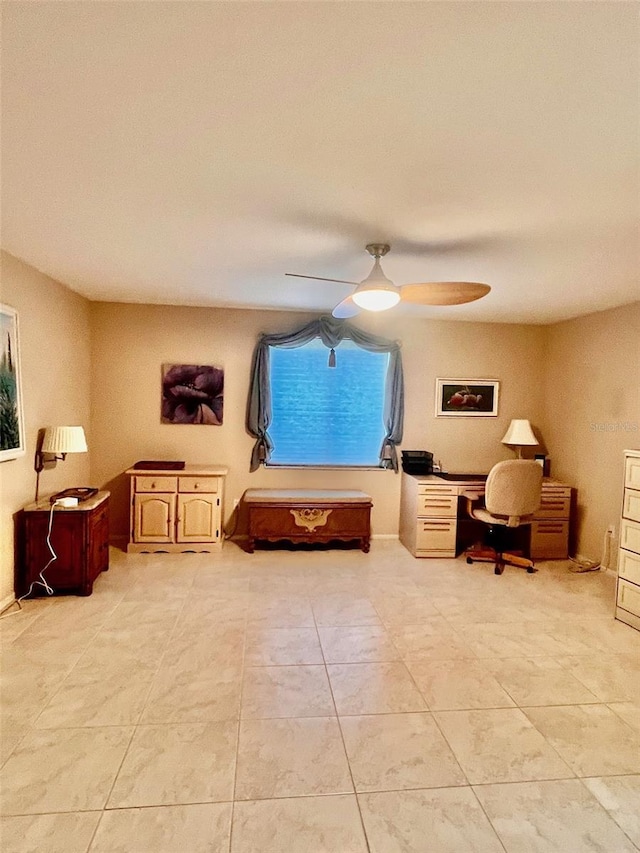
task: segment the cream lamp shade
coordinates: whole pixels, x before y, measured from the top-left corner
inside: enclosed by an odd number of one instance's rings
[[[83,427],[79,426],[63,426],[59,427],[49,427],[44,430],[41,446],[36,449],[34,466],[37,474],[36,483],[35,501],[38,502],[40,474],[44,468],[45,462],[53,462],[59,459],[64,460],[67,453],[80,453],[88,451],[86,439]]]
[[[506,445],[513,445],[518,447],[518,457],[521,458],[522,450],[522,446],[537,446],[539,443],[534,434],[529,421],[526,419],[512,419],[508,429],[501,442]]]
[[[60,454],[86,452],[88,451],[84,429],[80,426],[64,426],[46,428],[41,449],[41,453]]]

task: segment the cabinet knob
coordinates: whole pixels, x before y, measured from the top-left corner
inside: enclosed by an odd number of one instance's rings
[[[196,489],[196,491],[199,487],[198,483],[197,483],[195,484],[194,485],[194,489]]]
[[[156,488],[156,484],[154,481],[151,485],[151,488],[154,489]]]

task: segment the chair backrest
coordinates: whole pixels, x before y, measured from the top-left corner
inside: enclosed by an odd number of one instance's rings
[[[540,506],[543,470],[535,460],[508,460],[496,464],[491,470],[486,481],[485,494],[485,505],[490,514],[508,517],[515,525],[519,524],[519,517],[532,515]]]

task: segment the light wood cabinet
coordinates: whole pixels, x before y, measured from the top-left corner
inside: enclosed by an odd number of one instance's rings
[[[459,517],[466,520],[466,513],[459,500],[462,492],[474,492],[479,495],[484,494],[484,483],[477,480],[464,480],[448,481],[435,475],[420,476],[403,473],[402,477],[399,533],[401,541],[415,557],[455,557],[458,550]],[[559,559],[568,557],[568,547],[571,505],[571,487],[553,480],[544,480],[540,507],[535,515],[531,527],[530,551],[532,559]]]
[[[625,450],[624,455],[624,481],[618,557],[618,573],[615,617],[640,631],[640,450]]]
[[[186,466],[184,470],[179,472],[174,471],[129,469],[126,473],[131,477],[131,516],[129,552],[160,551],[176,552],[185,551],[206,551],[219,550],[222,546],[222,528],[224,481],[228,469],[220,467]]]

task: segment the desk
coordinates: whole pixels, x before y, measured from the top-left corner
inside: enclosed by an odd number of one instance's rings
[[[461,549],[459,545],[461,522],[467,518],[464,502],[459,499],[462,492],[474,492],[480,496],[484,493],[484,482],[474,479],[449,481],[435,475],[410,475],[403,472],[402,477],[399,533],[400,540],[415,557],[455,557]],[[562,559],[568,557],[568,544],[571,503],[571,486],[546,478],[543,480],[541,504],[534,517],[531,527],[530,553],[533,559]]]

